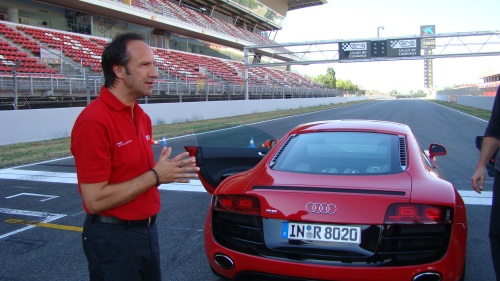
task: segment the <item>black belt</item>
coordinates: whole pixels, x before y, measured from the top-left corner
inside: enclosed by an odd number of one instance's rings
[[[151,226],[155,223],[156,219],[156,215],[153,215],[153,216],[143,220],[123,220],[112,216],[90,215],[89,215],[91,218],[93,222],[98,222],[110,224],[123,225],[129,227],[147,227]]]

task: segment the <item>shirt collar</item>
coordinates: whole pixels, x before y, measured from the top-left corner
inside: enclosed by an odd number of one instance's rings
[[[130,109],[130,106],[128,106],[123,103],[108,89],[103,85],[100,92],[99,98],[101,98],[103,102],[109,106],[117,111],[120,111],[126,109]],[[137,117],[138,114],[142,114],[143,110],[136,101],[134,107],[134,113]]]
[[[101,88],[100,94],[99,96],[103,101],[105,103],[109,106],[118,111],[122,110],[126,108],[130,108],[131,107],[124,104],[107,88],[103,85]]]

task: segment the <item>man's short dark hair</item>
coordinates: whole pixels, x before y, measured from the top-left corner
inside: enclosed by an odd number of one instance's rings
[[[116,76],[112,66],[116,66],[114,65],[126,66],[126,65],[130,59],[129,53],[127,53],[127,46],[128,42],[138,40],[145,42],[145,38],[141,34],[133,33],[120,33],[122,34],[117,34],[109,45],[107,45],[102,54],[102,59],[101,64],[103,71],[105,81],[104,86],[108,88],[114,85],[116,80]]]

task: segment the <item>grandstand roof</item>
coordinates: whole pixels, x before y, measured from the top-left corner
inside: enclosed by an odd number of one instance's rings
[[[274,30],[282,28],[271,21],[266,19],[255,14],[248,9],[234,2],[225,0],[183,0],[182,3],[196,7],[202,7],[210,10],[214,8],[219,12],[234,17],[238,17],[242,20],[248,23],[253,25],[257,25],[263,30]]]
[[[251,26],[254,26],[266,31],[280,30],[281,26],[253,12],[249,9],[237,3],[237,1],[223,0],[182,0],[178,2],[196,9],[204,9],[209,11],[214,10],[245,22]],[[73,1],[69,7],[67,0],[36,0],[40,2],[52,4],[62,7],[67,7],[89,13],[96,13],[105,16],[109,16],[115,18],[114,12],[108,9],[103,13],[99,13],[103,10],[99,6],[98,1]],[[288,6],[287,11],[295,10],[319,5],[326,4],[328,0],[283,0]]]
[[[257,15],[234,1],[222,0],[182,0],[182,3],[196,7],[203,7],[207,9],[211,9],[213,7],[220,12],[226,14],[233,16],[239,16],[240,18],[248,23],[257,24],[260,29],[265,30],[277,30],[282,28],[271,21]],[[327,0],[284,0],[288,5],[288,11],[320,5],[327,3]]]
[[[310,7],[319,5],[326,4],[327,2],[327,0],[286,0],[284,1],[288,2],[289,7],[288,9],[289,11],[298,9]]]

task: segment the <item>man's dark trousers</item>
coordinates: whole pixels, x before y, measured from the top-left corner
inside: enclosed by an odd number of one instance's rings
[[[121,281],[125,280],[136,281],[161,281],[160,257],[158,239],[158,234],[156,224],[146,227],[132,227],[125,225],[112,224],[93,221],[93,216],[88,215],[85,221],[82,236],[82,242],[84,251],[88,261],[90,281]]]

